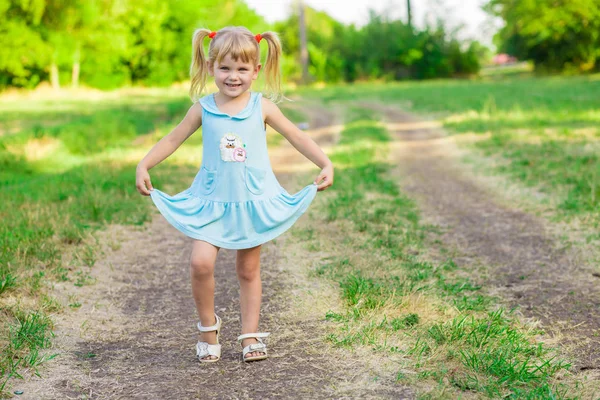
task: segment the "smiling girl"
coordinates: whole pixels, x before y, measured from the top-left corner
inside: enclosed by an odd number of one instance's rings
[[[161,213],[174,227],[194,240],[190,262],[192,291],[199,319],[197,326],[200,332],[195,354],[201,362],[214,362],[220,359],[221,349],[218,339],[223,321],[214,313],[214,266],[220,248],[237,250],[236,269],[240,285],[241,333],[242,356],[244,361],[267,359],[267,347],[263,340],[269,333],[258,332],[262,287],[260,275],[260,246],[282,234],[306,211],[316,194],[332,185],[334,174],[331,161],[313,140],[285,117],[275,103],[281,98],[279,65],[281,56],[281,45],[277,35],[271,31],[255,35],[243,27],[226,27],[216,32],[200,28],[194,33],[190,96],[194,102],[179,125],[158,142],[139,163],[136,172],[136,188],[143,195],[150,196]],[[201,167],[190,187],[181,193],[171,196],[153,188],[148,171],[171,154],[202,125],[203,153]],[[285,137],[297,150],[321,169],[315,181],[292,196],[278,182],[272,170],[267,151],[265,123]],[[259,42],[263,39],[269,44],[265,68],[266,84],[270,99],[249,90],[261,71]],[[213,76],[218,92],[199,98],[206,83],[207,75]],[[207,37],[210,41],[207,60],[202,45]]]

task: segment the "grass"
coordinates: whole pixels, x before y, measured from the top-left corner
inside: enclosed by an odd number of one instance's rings
[[[537,398],[570,399],[577,395],[578,387],[560,381],[569,374],[570,364],[558,358],[556,350],[539,340],[543,332],[520,321],[514,311],[497,306],[498,300],[486,295],[478,284],[448,256],[441,261],[430,260],[427,248],[434,247],[444,255],[444,250],[436,240],[437,228],[423,224],[413,201],[401,193],[387,163],[389,137],[383,126],[359,109],[350,108],[347,124],[331,158],[337,168],[336,183],[330,190],[326,207],[327,219],[333,227],[312,227],[304,231],[294,231],[295,235],[302,238],[305,248],[320,252],[324,249],[336,249],[334,254],[326,254],[312,268],[312,275],[338,284],[342,303],[338,310],[329,310],[325,316],[335,328],[326,338],[333,346],[350,349],[369,348],[381,362],[392,360],[397,369],[397,381],[418,388],[420,398]]]
[[[510,65],[488,66],[483,67],[479,75],[484,78],[506,79],[508,77],[528,77],[532,76],[534,71],[534,67],[533,63],[527,62],[521,62],[514,64]]]
[[[543,194],[557,218],[567,221],[583,221],[590,226],[587,240],[599,240],[597,229],[600,225],[600,163],[598,159],[600,140],[600,75],[576,77],[519,77],[499,80],[495,79],[441,81],[353,85],[328,87],[321,90],[305,90],[304,95],[317,97],[333,103],[371,100],[387,104],[395,104],[404,109],[441,120],[446,128],[471,150],[482,157],[477,169],[500,175]]]
[[[0,369],[2,376],[0,391],[4,390],[11,378],[20,378],[23,370],[35,371],[40,364],[54,357],[43,350],[49,348],[52,335],[52,314],[71,308],[78,308],[82,303],[51,297],[54,283],[72,284],[73,289],[93,283],[90,272],[99,256],[97,243],[92,239],[93,232],[110,224],[142,225],[149,220],[151,210],[134,188],[136,158],[141,158],[139,146],[145,151],[152,140],[161,135],[186,111],[190,100],[167,93],[161,96],[149,96],[112,98],[109,94],[101,99],[54,102],[24,100],[0,103],[2,126],[21,127],[18,131],[5,132],[0,138],[0,189],[2,193],[0,213],[3,223],[0,227],[0,315],[2,351],[0,355]],[[168,178],[176,185],[192,173],[192,168],[171,163],[153,174],[154,184],[160,184]]]
[[[50,347],[52,334],[50,330],[52,324],[49,317],[39,312],[31,312],[26,314],[19,312],[14,314],[16,321],[8,326],[8,334],[3,343],[1,355],[3,362],[0,367],[2,374],[2,381],[0,381],[0,392],[4,391],[6,385],[11,377],[22,378],[18,371],[21,369],[27,368],[35,370],[40,364],[55,357],[55,355],[48,355],[40,354],[40,350]]]

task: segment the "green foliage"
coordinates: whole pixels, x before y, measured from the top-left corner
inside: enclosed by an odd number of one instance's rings
[[[2,0],[0,4],[0,88],[4,86],[19,86],[31,88],[38,84],[47,75],[43,70],[49,63],[51,59],[51,47],[44,39],[39,29],[44,6],[44,1],[24,1]]]
[[[293,13],[288,20],[278,23],[272,28],[242,0],[225,0],[218,3],[148,0],[132,1],[110,0],[72,0],[67,2],[3,0],[0,4],[0,88],[10,86],[33,88],[40,82],[50,80],[55,87],[70,82],[75,87],[80,80],[87,85],[103,89],[110,89],[132,84],[153,85],[168,85],[188,78],[192,32],[197,28],[204,27],[215,30],[228,25],[243,25],[256,32],[272,29],[281,34],[284,48],[283,71],[287,79],[299,81],[302,74],[297,59],[299,51],[299,28],[297,14]],[[314,80],[331,82],[375,78],[393,79],[442,77],[478,73],[482,46],[476,43],[465,47],[440,27],[416,31],[400,21],[391,21],[372,13],[370,23],[360,29],[340,23],[325,13],[307,7],[306,14],[308,34],[309,72]]]
[[[461,43],[447,34],[442,26],[418,31],[399,20],[389,20],[372,12],[368,24],[359,29],[341,24],[324,13],[306,7],[306,20],[309,57],[310,62],[309,71],[313,79],[331,82],[373,78],[400,79],[414,78],[421,79],[476,74],[479,70],[479,64],[484,52],[483,47],[475,41],[463,50]],[[289,54],[299,54],[299,32],[298,15],[294,12],[286,21],[276,24],[275,29],[281,33],[285,51]],[[298,64],[289,78],[300,80],[300,67]]]
[[[337,45],[341,42],[347,28],[324,12],[318,11],[306,6],[305,18],[307,32],[309,57],[310,63],[309,72],[315,80],[335,82],[344,79],[343,72],[343,58]],[[297,59],[300,51],[298,12],[295,8],[288,19],[275,24],[274,30],[280,33],[284,51],[294,62],[287,71],[286,78],[299,82],[301,78],[301,69]]]
[[[588,71],[598,67],[598,61],[600,57],[600,3],[596,0],[525,0],[521,1],[505,0],[490,0],[486,7],[489,12],[504,19],[505,25],[496,36],[499,47],[503,50],[522,59],[532,60],[538,69],[554,71]]]
[[[184,80],[188,77],[192,32],[201,26],[216,29],[229,25],[244,25],[255,31],[265,30],[267,26],[263,19],[240,0],[227,0],[214,4],[178,1],[143,0],[139,1],[101,0],[75,0],[64,2],[41,0],[31,1],[3,0],[0,4],[0,86],[35,87],[40,81],[49,80],[53,67],[58,71],[58,77],[73,77],[72,85],[76,84],[79,78],[78,69],[83,82],[91,86],[106,89],[114,88],[130,84],[165,85]]]

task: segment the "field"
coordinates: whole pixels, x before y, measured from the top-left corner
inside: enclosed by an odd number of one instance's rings
[[[493,266],[469,269],[458,245],[447,239],[448,226],[437,225],[430,209],[406,187],[407,173],[395,165],[399,137],[392,122],[407,123],[399,110],[442,125],[460,153],[458,165],[519,210],[541,218],[562,247],[569,247],[593,267],[597,256],[600,191],[600,165],[598,158],[600,134],[600,76],[569,78],[516,78],[475,81],[441,81],[401,83],[369,83],[298,90],[284,109],[295,123],[317,119],[318,108],[334,110],[343,128],[327,151],[336,166],[336,184],[321,196],[304,221],[282,241],[288,243],[303,280],[338,293],[326,304],[313,305],[314,293],[300,298],[322,325],[321,338],[332,351],[357,352],[368,361],[379,360],[393,371],[375,373],[386,385],[412,388],[421,398],[593,398],[598,383],[592,374],[580,373],[583,363],[561,341],[560,332],[544,329],[559,314],[528,314],[512,308],[515,303],[494,289]],[[0,289],[3,390],[20,384],[19,375],[27,379],[39,368],[42,377],[50,375],[55,353],[53,331],[58,316],[74,315],[89,302],[82,289],[100,287],[94,267],[104,256],[100,232],[118,224],[144,230],[155,214],[150,204],[138,195],[134,186],[134,167],[148,149],[177,123],[190,104],[182,89],[82,94],[61,99],[17,97],[0,99],[0,145],[1,225]],[[151,172],[154,186],[173,192],[184,189],[199,168],[202,135],[196,134],[171,158]],[[600,330],[588,319],[582,335],[593,341]],[[269,135],[272,148],[285,146],[275,133]],[[301,172],[293,179],[306,180],[311,177]]]
[[[600,87],[600,75],[588,77],[564,78],[518,78],[509,80],[472,82],[456,81],[441,81],[376,85],[369,84],[329,88],[319,91],[317,97],[324,100],[374,100],[398,104],[402,109],[422,114],[427,118],[441,121],[451,134],[464,136],[456,139],[471,143],[471,147],[487,158],[495,173],[503,174],[547,196],[547,200],[558,209],[556,214],[566,218],[580,217],[597,228],[598,206],[600,199],[598,149],[600,114],[600,98],[597,94]],[[599,238],[592,234],[591,239]]]

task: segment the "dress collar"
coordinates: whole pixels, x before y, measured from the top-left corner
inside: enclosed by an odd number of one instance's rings
[[[219,110],[215,101],[214,94],[210,94],[201,98],[199,101],[202,107],[208,112],[215,115],[227,117],[233,119],[241,120],[249,117],[253,112],[255,108],[260,101],[262,94],[257,92],[251,92],[249,100],[245,108],[235,115],[232,116]]]

